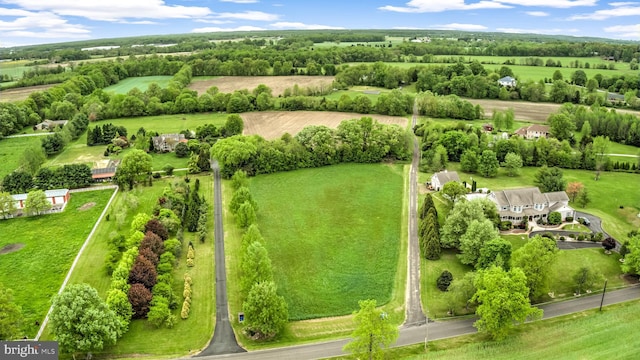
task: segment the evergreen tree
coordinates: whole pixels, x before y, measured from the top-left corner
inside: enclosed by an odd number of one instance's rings
[[[431,194],[427,194],[420,209],[419,214],[420,219],[425,219],[426,216],[429,210],[432,208],[435,210],[435,207],[432,196]],[[436,216],[437,214],[437,209],[436,211]]]
[[[428,211],[427,217],[423,221],[429,224],[426,232],[424,235],[424,255],[426,259],[432,260],[436,260],[440,258],[441,252],[441,245],[440,240],[439,227],[436,212],[435,214],[435,209]]]

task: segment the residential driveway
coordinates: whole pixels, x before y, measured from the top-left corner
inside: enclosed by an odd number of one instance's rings
[[[588,225],[588,227],[591,231],[596,232],[602,232],[606,239],[606,237],[610,237],[610,235],[606,233],[603,229],[601,225],[601,219],[598,217],[594,215],[578,211],[576,211],[576,220],[581,217],[585,217],[586,218],[590,221],[590,225]]]

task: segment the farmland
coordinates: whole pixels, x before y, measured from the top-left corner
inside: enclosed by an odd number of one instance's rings
[[[105,88],[104,91],[119,94],[126,94],[131,90],[135,88],[143,92],[146,91],[150,84],[155,83],[162,88],[166,87],[171,79],[171,76],[146,76],[144,77],[133,77],[124,79],[119,81],[118,83]]]
[[[4,139],[0,140],[0,157],[2,160],[0,163],[0,179],[2,178],[16,169],[20,166],[20,159],[25,149],[34,145],[40,145],[41,141],[40,137],[37,137],[24,137]]]
[[[282,173],[252,178],[250,187],[259,207],[258,224],[270,224],[261,228],[274,268],[274,277],[289,306],[289,317],[293,320],[349,314],[357,307],[357,301],[363,299],[377,299],[379,305],[388,302],[391,298],[399,253],[402,206],[402,172],[399,166],[369,165],[341,165]]]
[[[336,129],[342,120],[358,119],[364,116],[369,116],[381,123],[386,124],[395,124],[405,127],[407,124],[407,118],[372,114],[364,114],[337,112],[318,112],[308,111],[282,112],[275,111],[271,112],[253,112],[240,114],[245,124],[244,135],[259,135],[269,140],[278,138],[287,133],[294,135],[301,131],[304,127],[312,125],[324,125]]]
[[[54,83],[49,85],[41,85],[25,87],[16,88],[8,89],[0,91],[0,102],[9,102],[25,100],[32,92],[46,90],[56,85]]]
[[[313,87],[314,88],[329,88],[333,80],[333,76],[223,76],[200,80],[196,77],[189,86],[190,89],[195,90],[200,94],[204,93],[208,89],[213,86],[217,87],[220,92],[228,93],[237,90],[246,89],[250,91],[257,87],[258,85],[263,84],[271,88],[273,96],[277,96],[282,95],[287,88],[293,88],[296,84],[301,88]]]
[[[22,307],[25,320],[23,329],[25,335],[31,338],[36,334],[38,328],[34,321],[42,321],[50,305],[50,299],[59,289],[76,255],[112,194],[113,190],[98,191],[72,194],[64,212],[53,214],[30,217],[24,217],[0,221],[0,249],[9,244],[16,244],[24,246],[17,251],[0,255],[0,283],[13,289],[16,301]],[[95,268],[90,271],[96,273]]]

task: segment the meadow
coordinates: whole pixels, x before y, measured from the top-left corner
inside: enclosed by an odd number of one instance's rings
[[[0,74],[6,74],[12,77],[17,80],[22,78],[25,71],[29,71],[34,67],[25,65],[31,62],[30,60],[16,60],[14,61],[6,61],[0,62]]]
[[[0,161],[0,180],[2,178],[16,169],[20,166],[20,160],[25,149],[33,145],[37,146],[41,144],[41,137],[32,137],[7,138],[0,140],[0,157],[3,161]]]
[[[145,76],[143,77],[132,77],[121,80],[117,83],[103,89],[106,93],[107,92],[118,94],[127,94],[131,90],[135,88],[143,92],[146,91],[150,84],[155,83],[161,87],[161,88],[165,88],[169,83],[172,77],[173,76]]]
[[[107,203],[114,190],[73,193],[65,210],[59,213],[28,217],[22,217],[0,221],[0,248],[10,244],[24,244],[23,248],[11,253],[0,255],[0,282],[13,289],[16,303],[20,305],[25,319],[23,329],[26,336],[30,338],[34,337],[39,327],[35,325],[36,321],[41,322],[49,309],[51,297],[57,293],[78,252]],[[95,203],[87,209],[82,209],[82,205]],[[85,255],[90,254],[88,250]]]
[[[213,196],[212,178],[208,176],[191,176],[191,184],[198,178],[200,182],[200,192],[209,202],[209,235],[204,243],[198,242],[194,233],[185,232],[182,255],[173,271],[174,280],[173,287],[174,293],[181,300],[184,273],[189,273],[193,280],[193,292],[190,316],[187,320],[181,320],[178,308],[173,314],[179,319],[171,330],[164,327],[157,328],[144,320],[132,320],[129,331],[113,346],[105,349],[102,353],[111,356],[150,356],[155,357],[184,356],[207,345],[212,336],[215,319],[215,278],[213,256],[214,247],[213,236],[213,214],[212,210]],[[101,223],[71,277],[70,283],[87,283],[96,288],[102,297],[106,297],[111,279],[104,269],[104,262],[108,251],[107,242],[109,237],[119,234],[129,236],[129,225],[135,214],[142,212],[151,214],[159,196],[163,193],[164,189],[180,179],[175,176],[154,181],[152,187],[137,186],[133,191],[119,192],[108,212],[109,218]],[[193,242],[195,249],[195,267],[191,268],[186,267],[185,258],[189,241]],[[46,331],[44,339],[51,339],[53,335]]]
[[[274,278],[289,307],[290,320],[297,320],[349,314],[356,309],[358,300],[375,298],[380,306],[390,301],[397,269],[401,233],[403,175],[401,167],[396,165],[339,165],[328,167],[259,176],[251,179],[250,188],[259,207],[258,224],[268,224],[261,227],[274,269]]]

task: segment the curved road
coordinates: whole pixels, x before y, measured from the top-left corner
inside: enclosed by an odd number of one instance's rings
[[[205,360],[226,359],[248,359],[277,360],[294,359],[299,360],[324,358],[343,355],[342,347],[350,340],[348,339],[334,341],[256,351],[239,354],[232,354],[204,357]],[[401,327],[399,338],[394,346],[403,346],[425,342],[427,335],[429,340],[434,340],[475,333],[477,330],[473,327],[474,317],[460,320],[438,321],[411,327]],[[546,304],[540,306],[544,311],[543,319],[546,319],[600,307],[601,293],[561,302]],[[607,292],[605,296],[604,306],[640,298],[640,286],[636,285],[625,289]]]
[[[410,171],[409,200],[408,253],[408,272],[406,288],[406,298],[405,302],[406,314],[404,325],[405,327],[423,324],[426,322],[426,317],[423,311],[420,296],[420,256],[418,235],[417,214],[418,199],[417,192],[417,174],[420,157],[420,151],[417,139],[413,137],[413,157]],[[417,119],[417,103],[414,103],[412,122],[412,128],[416,125]]]
[[[246,352],[246,350],[240,347],[237,342],[235,335],[229,321],[229,317],[226,284],[225,252],[224,251],[224,233],[222,217],[222,206],[221,183],[220,170],[218,162],[214,160],[210,162],[214,177],[214,209],[215,263],[216,283],[215,287],[216,295],[216,323],[213,338],[207,347],[200,353],[196,356],[206,356]]]

